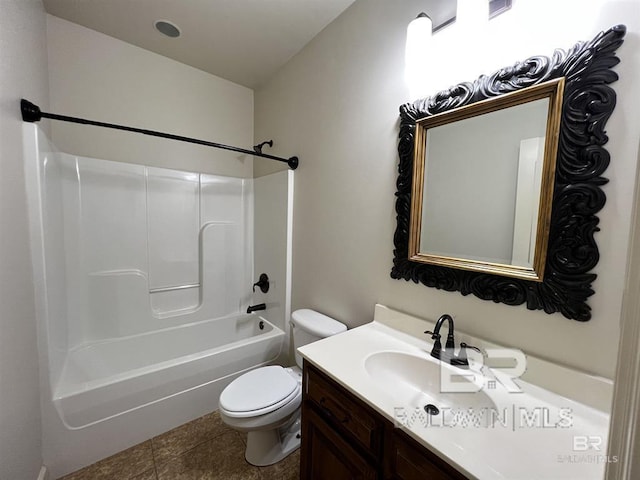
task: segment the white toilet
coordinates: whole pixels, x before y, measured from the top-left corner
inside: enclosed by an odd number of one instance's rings
[[[296,310],[292,315],[293,338],[297,366],[286,368],[279,366],[266,366],[255,369],[242,375],[229,384],[220,395],[219,408],[220,416],[225,423],[236,430],[248,433],[245,457],[249,463],[258,466],[264,466],[276,463],[297,449],[300,444],[300,408],[302,396],[302,359],[297,352],[297,348],[329,336],[346,331],[345,325],[327,316],[309,309]]]

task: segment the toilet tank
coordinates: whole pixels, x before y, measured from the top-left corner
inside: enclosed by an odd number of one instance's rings
[[[293,328],[293,339],[296,363],[300,367],[302,367],[302,357],[297,353],[297,348],[327,337],[346,331],[347,327],[342,323],[330,317],[310,309],[301,309],[293,312],[291,321]]]

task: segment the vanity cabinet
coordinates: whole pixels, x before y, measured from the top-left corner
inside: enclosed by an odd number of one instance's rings
[[[404,480],[467,480],[467,478],[441,459],[428,451],[399,429],[388,432],[388,439],[389,451],[386,457],[388,472],[384,477],[385,479]]]
[[[303,381],[301,479],[327,479],[338,480],[363,479],[378,480],[379,460],[381,456],[384,425],[376,413],[316,369],[305,363],[303,374]]]
[[[302,436],[301,453],[301,480],[392,480],[466,480],[466,478],[442,460],[431,453],[359,399],[306,361],[303,370]]]
[[[374,480],[378,478],[376,466],[370,462],[356,450],[339,434],[318,415],[314,409],[310,409],[305,412],[305,419],[302,430],[302,434],[305,444],[302,450],[302,456],[301,478],[307,479],[358,480]]]

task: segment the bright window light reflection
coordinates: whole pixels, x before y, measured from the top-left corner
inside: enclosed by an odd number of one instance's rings
[[[473,33],[484,28],[488,22],[489,10],[489,2],[486,0],[457,0],[457,7],[456,22],[460,28],[464,28],[466,33]]]
[[[419,16],[408,25],[405,55],[405,79],[412,99],[417,99],[422,94],[421,90],[427,82],[428,69],[429,65],[428,59],[429,53],[429,47],[432,35],[432,20],[427,16]]]

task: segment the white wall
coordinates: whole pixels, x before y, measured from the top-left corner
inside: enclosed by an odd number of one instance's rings
[[[0,0],[0,315],[0,480],[35,480],[42,462],[37,345],[35,317],[23,167],[22,124],[19,109],[19,98],[26,97],[46,107],[48,103],[45,15],[41,0]]]
[[[514,345],[538,356],[611,378],[614,373],[632,201],[640,127],[638,79],[640,70],[638,1],[613,0],[517,0],[511,10],[490,22],[486,32],[472,32],[454,24],[433,36],[433,49],[424,55],[432,73],[424,92],[428,94],[535,55],[551,55],[556,47],[569,48],[577,41],[591,39],[596,33],[617,23],[626,23],[630,32],[618,53],[623,62],[616,68],[621,78],[614,86],[619,96],[617,107],[607,126],[612,163],[605,175],[612,181],[605,186],[608,202],[600,214],[602,231],[596,236],[602,255],[596,270],[595,294],[590,301],[594,318],[588,323],[578,323],[561,316],[488,302],[390,278],[395,222],[394,199],[397,164],[398,105],[411,100],[404,78],[404,49],[407,23],[426,7],[423,0],[359,0],[311,42],[256,94],[255,138],[272,137],[278,140],[273,150],[278,154],[300,156],[300,166],[296,173],[293,262],[293,308],[312,307],[354,326],[370,321],[376,301],[434,321],[444,311],[455,315],[457,328],[501,344]],[[256,163],[256,176],[274,167]]]
[[[50,110],[56,113],[164,132],[247,148],[253,146],[253,91],[202,71],[70,22],[47,15],[47,29],[49,54]],[[52,121],[52,140],[60,151],[83,156],[230,176],[248,177],[252,175],[252,158],[242,154],[152,137],[106,129]]]

